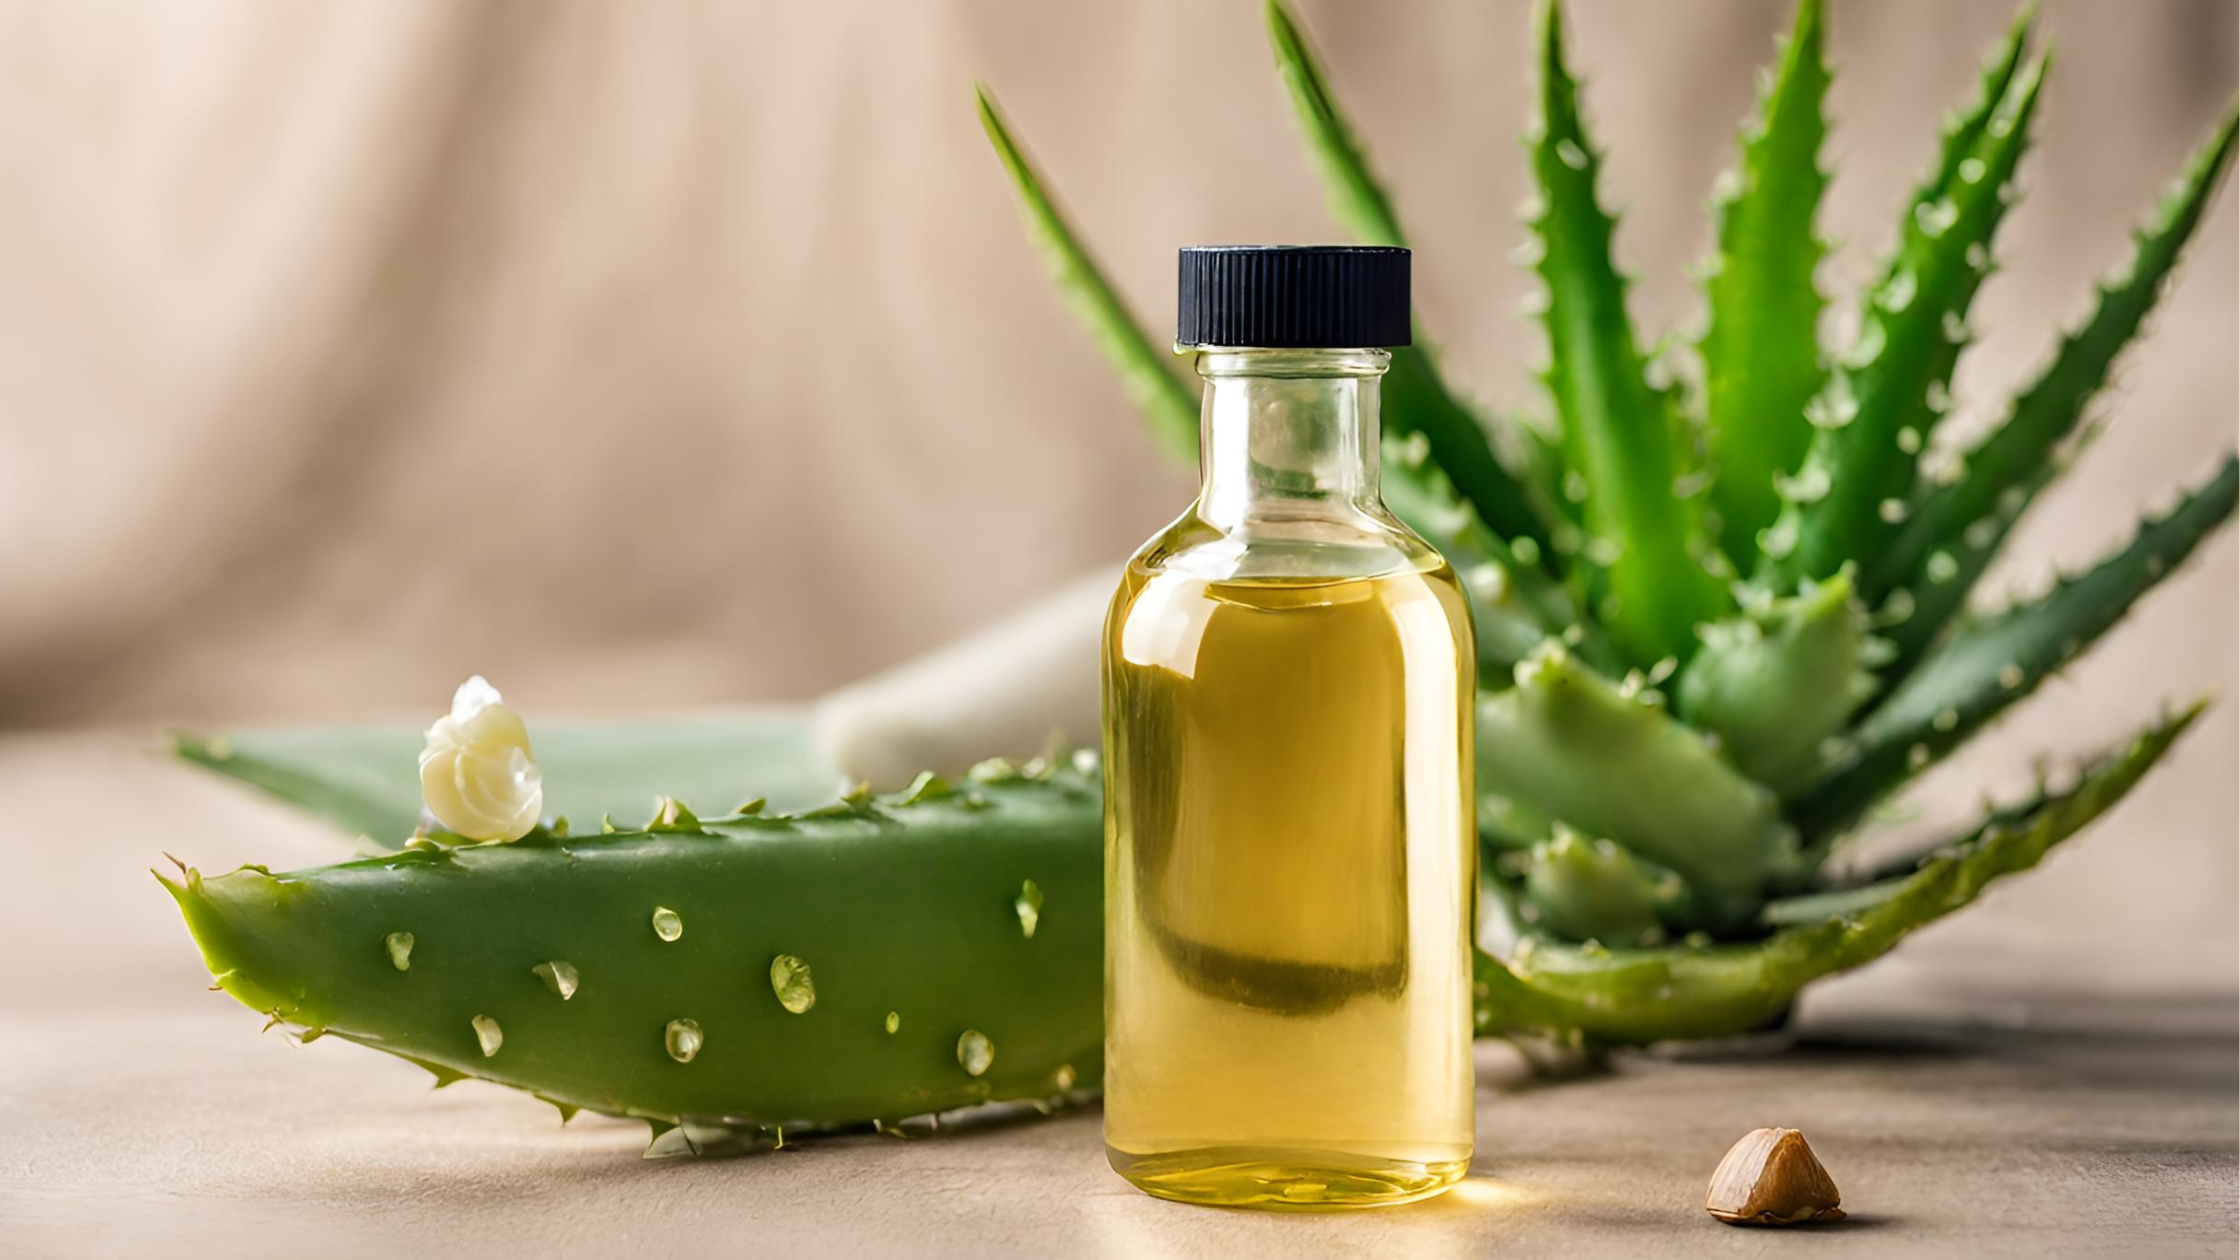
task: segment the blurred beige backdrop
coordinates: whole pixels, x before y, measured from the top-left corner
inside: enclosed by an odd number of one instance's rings
[[[936,644],[1083,570],[1114,563],[1186,500],[1190,475],[1161,462],[1029,251],[971,110],[970,81],[988,80],[1140,314],[1166,327],[1177,243],[1335,237],[1270,69],[1257,3],[679,3],[5,0],[0,29],[0,727],[428,715],[467,672],[486,671],[530,713],[612,712],[806,696]],[[1419,300],[1461,380],[1500,409],[1539,409],[1523,367],[1538,351],[1515,267],[1529,20],[1522,0],[1376,5],[1303,0],[1304,13],[1417,241]],[[2041,131],[1957,395],[1968,422],[1986,422],[2125,248],[2125,234],[2234,91],[2236,20],[2231,0],[2050,0],[2044,21],[2062,48]],[[1787,12],[1785,0],[1581,0],[1573,45],[1605,141],[1638,317],[1651,332],[1689,326],[1698,303],[1685,272],[1709,240],[1701,204]],[[1969,917],[1982,949],[2062,950],[2110,977],[2234,976],[2235,712],[2228,701],[2106,833],[2027,888],[2028,913]],[[2204,473],[2235,435],[2236,218],[2228,188],[2122,388],[2123,420],[2016,539],[2010,577],[2088,558],[2126,532],[2134,507]],[[1832,290],[1854,292],[2008,6],[2001,0],[1837,0]],[[2012,785],[2030,750],[2084,751],[2148,716],[2162,694],[2235,693],[2235,546],[2223,537],[2114,641],[1931,784],[1930,812],[1964,810],[1982,785]]]

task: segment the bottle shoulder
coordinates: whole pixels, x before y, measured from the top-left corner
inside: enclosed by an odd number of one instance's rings
[[[1436,549],[1387,512],[1352,512],[1342,516],[1270,517],[1221,528],[1205,520],[1194,505],[1169,526],[1150,539],[1130,558],[1129,571],[1139,581],[1164,576],[1199,582],[1245,582],[1308,585],[1420,574],[1453,583],[1451,571]]]

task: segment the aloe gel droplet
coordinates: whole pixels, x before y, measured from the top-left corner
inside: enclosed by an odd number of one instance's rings
[[[682,919],[676,912],[666,907],[657,907],[651,917],[652,928],[658,938],[665,942],[674,942],[681,938],[683,931]]]
[[[704,1043],[704,1035],[699,1024],[692,1019],[674,1019],[667,1024],[664,1031],[664,1042],[667,1053],[679,1063],[690,1063],[696,1056]]]
[[[1470,924],[1477,849],[1472,783],[1476,657],[1464,589],[1442,556],[1391,516],[1378,493],[1379,378],[1408,333],[1405,250],[1185,250],[1181,334],[1205,380],[1203,485],[1193,509],[1130,560],[1107,620],[1104,691],[1107,836],[1105,1141],[1110,1162],[1128,1181],[1161,1198],[1234,1206],[1369,1206],[1435,1195],[1463,1176],[1474,1146]],[[1288,348],[1264,348],[1275,327]]]
[[[415,944],[415,936],[409,932],[394,932],[385,937],[384,946],[393,967],[400,972],[409,971],[411,954]]]

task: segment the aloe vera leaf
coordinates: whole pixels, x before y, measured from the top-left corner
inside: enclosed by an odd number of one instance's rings
[[[2240,493],[2240,461],[2228,455],[2216,475],[2161,518],[2145,520],[2130,544],[2082,574],[2064,578],[2044,596],[1963,626],[1859,722],[1821,780],[1791,811],[1812,855],[1825,851],[1876,801],[1961,742],[2091,645],[2231,516]]]
[[[1615,659],[1599,628],[1581,617],[1570,591],[1540,569],[1538,547],[1529,539],[1507,542],[1486,526],[1471,504],[1463,500],[1430,455],[1427,442],[1419,435],[1409,439],[1387,438],[1384,444],[1385,500],[1394,513],[1439,550],[1460,578],[1471,603],[1482,679],[1490,676],[1493,686],[1545,639],[1569,635],[1580,655],[1598,668],[1611,669]]]
[[[1516,900],[1527,923],[1572,940],[1651,945],[1662,939],[1664,918],[1678,917],[1685,886],[1676,873],[1638,858],[1621,846],[1559,826],[1551,838],[1533,845],[1521,858]]]
[[[2181,177],[2135,235],[2129,265],[2097,287],[2095,309],[2081,326],[2064,336],[2048,367],[2015,400],[2007,421],[1966,453],[1959,478],[1929,491],[1888,548],[1869,561],[1864,586],[1875,603],[1891,590],[1905,588],[1912,596],[1914,614],[1888,634],[1899,650],[1891,672],[1902,673],[1965,605],[1967,592],[1989,563],[2012,524],[2049,480],[2057,449],[2075,432],[2089,404],[2105,385],[2113,362],[2138,334],[2230,166],[2235,144],[2235,107],[2229,104],[2213,135],[2193,155]],[[1941,551],[1947,558],[1932,565],[1931,558]]]
[[[2002,38],[1988,49],[1980,62],[1977,80],[1967,101],[1947,114],[1941,126],[1938,165],[1918,190],[1917,201],[1945,194],[1957,180],[1959,168],[1974,149],[2022,65],[2038,9],[2038,0],[2029,0],[2019,8]]]
[[[1777,70],[1742,131],[1741,165],[1713,190],[1718,247],[1703,284],[1710,318],[1699,346],[1704,368],[1704,438],[1715,476],[1710,492],[1720,520],[1719,541],[1734,564],[1745,573],[1755,566],[1758,532],[1773,522],[1779,506],[1773,480],[1796,469],[1812,439],[1803,409],[1826,379],[1815,330],[1825,303],[1813,276],[1828,247],[1814,226],[1827,179],[1818,159],[1827,131],[1822,105],[1832,76],[1823,56],[1823,0],[1799,0],[1792,31],[1781,46]]]
[[[986,85],[975,85],[980,121],[1014,186],[1029,235],[1039,247],[1053,278],[1122,380],[1134,404],[1143,412],[1161,449],[1177,460],[1195,462],[1199,437],[1200,389],[1182,376],[1175,353],[1146,334],[1073,231],[1029,157],[1014,137]]]
[[[828,797],[840,774],[816,752],[804,715],[790,710],[624,723],[540,723],[533,739],[544,775],[546,817],[568,817],[579,831],[609,815],[640,816],[664,793],[705,804],[765,797],[774,810],[801,808]],[[246,730],[212,736],[176,732],[168,738],[174,755],[254,786],[386,847],[400,847],[420,825],[422,805],[416,760],[425,740],[421,729],[410,725]]]
[[[1918,457],[1948,405],[1947,391],[1960,351],[1973,338],[1966,319],[1973,297],[1990,271],[1992,239],[2013,197],[2011,181],[2024,151],[2049,62],[2043,55],[2016,76],[1944,190],[1922,189],[1902,220],[1899,247],[1882,280],[1866,293],[1857,342],[1839,361],[1806,413],[1817,431],[1798,473],[1779,484],[1783,513],[1759,538],[1766,558],[1760,572],[1779,577],[1826,576],[1854,557],[1873,556],[1889,544],[1910,512],[1918,476]]]
[[[1033,777],[1014,771],[949,787],[928,779],[902,795],[857,797],[807,814],[709,819],[684,830],[642,831],[404,853],[274,876],[256,868],[166,881],[220,987],[248,1006],[311,1032],[359,1042],[448,1074],[496,1081],[567,1107],[648,1118],[659,1125],[830,1126],[886,1121],[992,1100],[1047,1099],[1101,1081],[1101,827],[1096,780],[1069,767]],[[694,1021],[701,1044],[687,1062],[669,1035],[674,1020]],[[969,1033],[986,1039],[994,1057],[976,1074],[959,1052]],[[1015,905],[1028,880],[1042,894],[1031,938]],[[566,991],[534,969],[565,961],[577,981]],[[807,965],[808,990],[789,963],[782,987],[772,965],[782,954]],[[499,1045],[480,1040],[477,1019],[495,1021]],[[402,963],[388,943],[396,932],[412,937]],[[654,916],[665,908],[680,931],[657,932]]]
[[[1531,538],[1543,545],[1539,560],[1550,563],[1548,523],[1539,517],[1522,487],[1494,452],[1484,423],[1445,386],[1418,319],[1413,346],[1395,348],[1384,386],[1384,419],[1395,432],[1423,432],[1441,468],[1494,531],[1505,539]],[[1397,246],[1408,244],[1391,204],[1330,90],[1328,81],[1297,20],[1279,0],[1268,0],[1266,16],[1277,68],[1329,191],[1331,211],[1342,225],[1364,243]]]
[[[1868,636],[1865,615],[1854,599],[1849,569],[1824,582],[1806,582],[1798,595],[1781,598],[1757,595],[1737,617],[1703,628],[1703,647],[1680,674],[1674,690],[1675,711],[1687,724],[1716,736],[1726,757],[1751,778],[1782,791],[1815,765],[1820,742],[1840,731],[1855,708],[1872,692],[1872,676],[1861,667]]]
[[[1680,464],[1674,423],[1663,393],[1644,378],[1645,364],[1626,306],[1626,288],[1610,256],[1615,224],[1599,204],[1596,187],[1600,161],[1579,115],[1578,88],[1564,64],[1560,3],[1544,0],[1538,14],[1540,61],[1539,117],[1528,147],[1541,198],[1529,220],[1540,246],[1537,270],[1546,285],[1545,326],[1551,357],[1543,378],[1561,420],[1566,464],[1584,479],[1582,555],[1602,578],[1598,615],[1627,659],[1643,668],[1665,657],[1684,657],[1694,648],[1693,628],[1730,607],[1725,588],[1696,558],[1702,540],[1697,502],[1674,494]]]
[[[1477,743],[1479,792],[1509,798],[1593,836],[1610,838],[1639,856],[1676,871],[1693,891],[1701,921],[1687,926],[1729,928],[1753,916],[1767,886],[1795,874],[1796,836],[1782,819],[1773,793],[1729,767],[1700,735],[1667,715],[1648,693],[1628,693],[1581,666],[1570,654],[1551,642],[1516,669],[1514,687],[1481,700]]]
[[[1859,895],[1845,911],[1795,926],[1748,944],[1613,949],[1525,938],[1507,963],[1481,956],[1478,971],[1478,1028],[1481,1034],[1526,1031],[1573,1034],[1612,1044],[1642,1044],[1667,1039],[1733,1035],[1766,1026],[1813,980],[1864,964],[1888,951],[1907,934],[1970,903],[1994,879],[2033,867],[2053,845],[2078,832],[2126,795],[2202,710],[2198,705],[2143,732],[2119,755],[2088,772],[2076,790],[2029,814],[1989,827],[1871,897]]]

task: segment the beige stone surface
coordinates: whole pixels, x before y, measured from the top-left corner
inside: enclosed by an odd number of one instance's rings
[[[1366,1215],[1276,1216],[1164,1205],[1132,1191],[1104,1168],[1094,1111],[1048,1120],[951,1124],[939,1137],[815,1139],[769,1154],[717,1161],[642,1161],[643,1127],[587,1117],[561,1129],[548,1107],[478,1082],[431,1093],[419,1070],[346,1043],[297,1046],[213,992],[174,911],[145,869],[167,848],[212,869],[249,859],[294,866],[336,857],[347,840],[231,785],[160,762],[115,735],[0,738],[0,850],[9,860],[0,895],[0,1234],[0,1254],[30,1260],[162,1254],[169,1257],[632,1256],[1284,1257],[1366,1254],[1418,1256],[2229,1256],[2240,1241],[2236,1006],[2230,990],[2148,982],[2096,991],[2027,956],[1991,953],[1940,927],[1870,969],[1813,991],[1794,1047],[1622,1056],[1607,1076],[1536,1082],[1505,1046],[1480,1047],[1480,1149],[1470,1180],[1441,1201]],[[1803,1128],[1838,1183],[1853,1220],[1806,1234],[1769,1235],[1716,1224],[1701,1209],[1707,1178],[1732,1140],[1761,1124]],[[2099,923],[2093,931],[2151,931],[2151,924]]]

